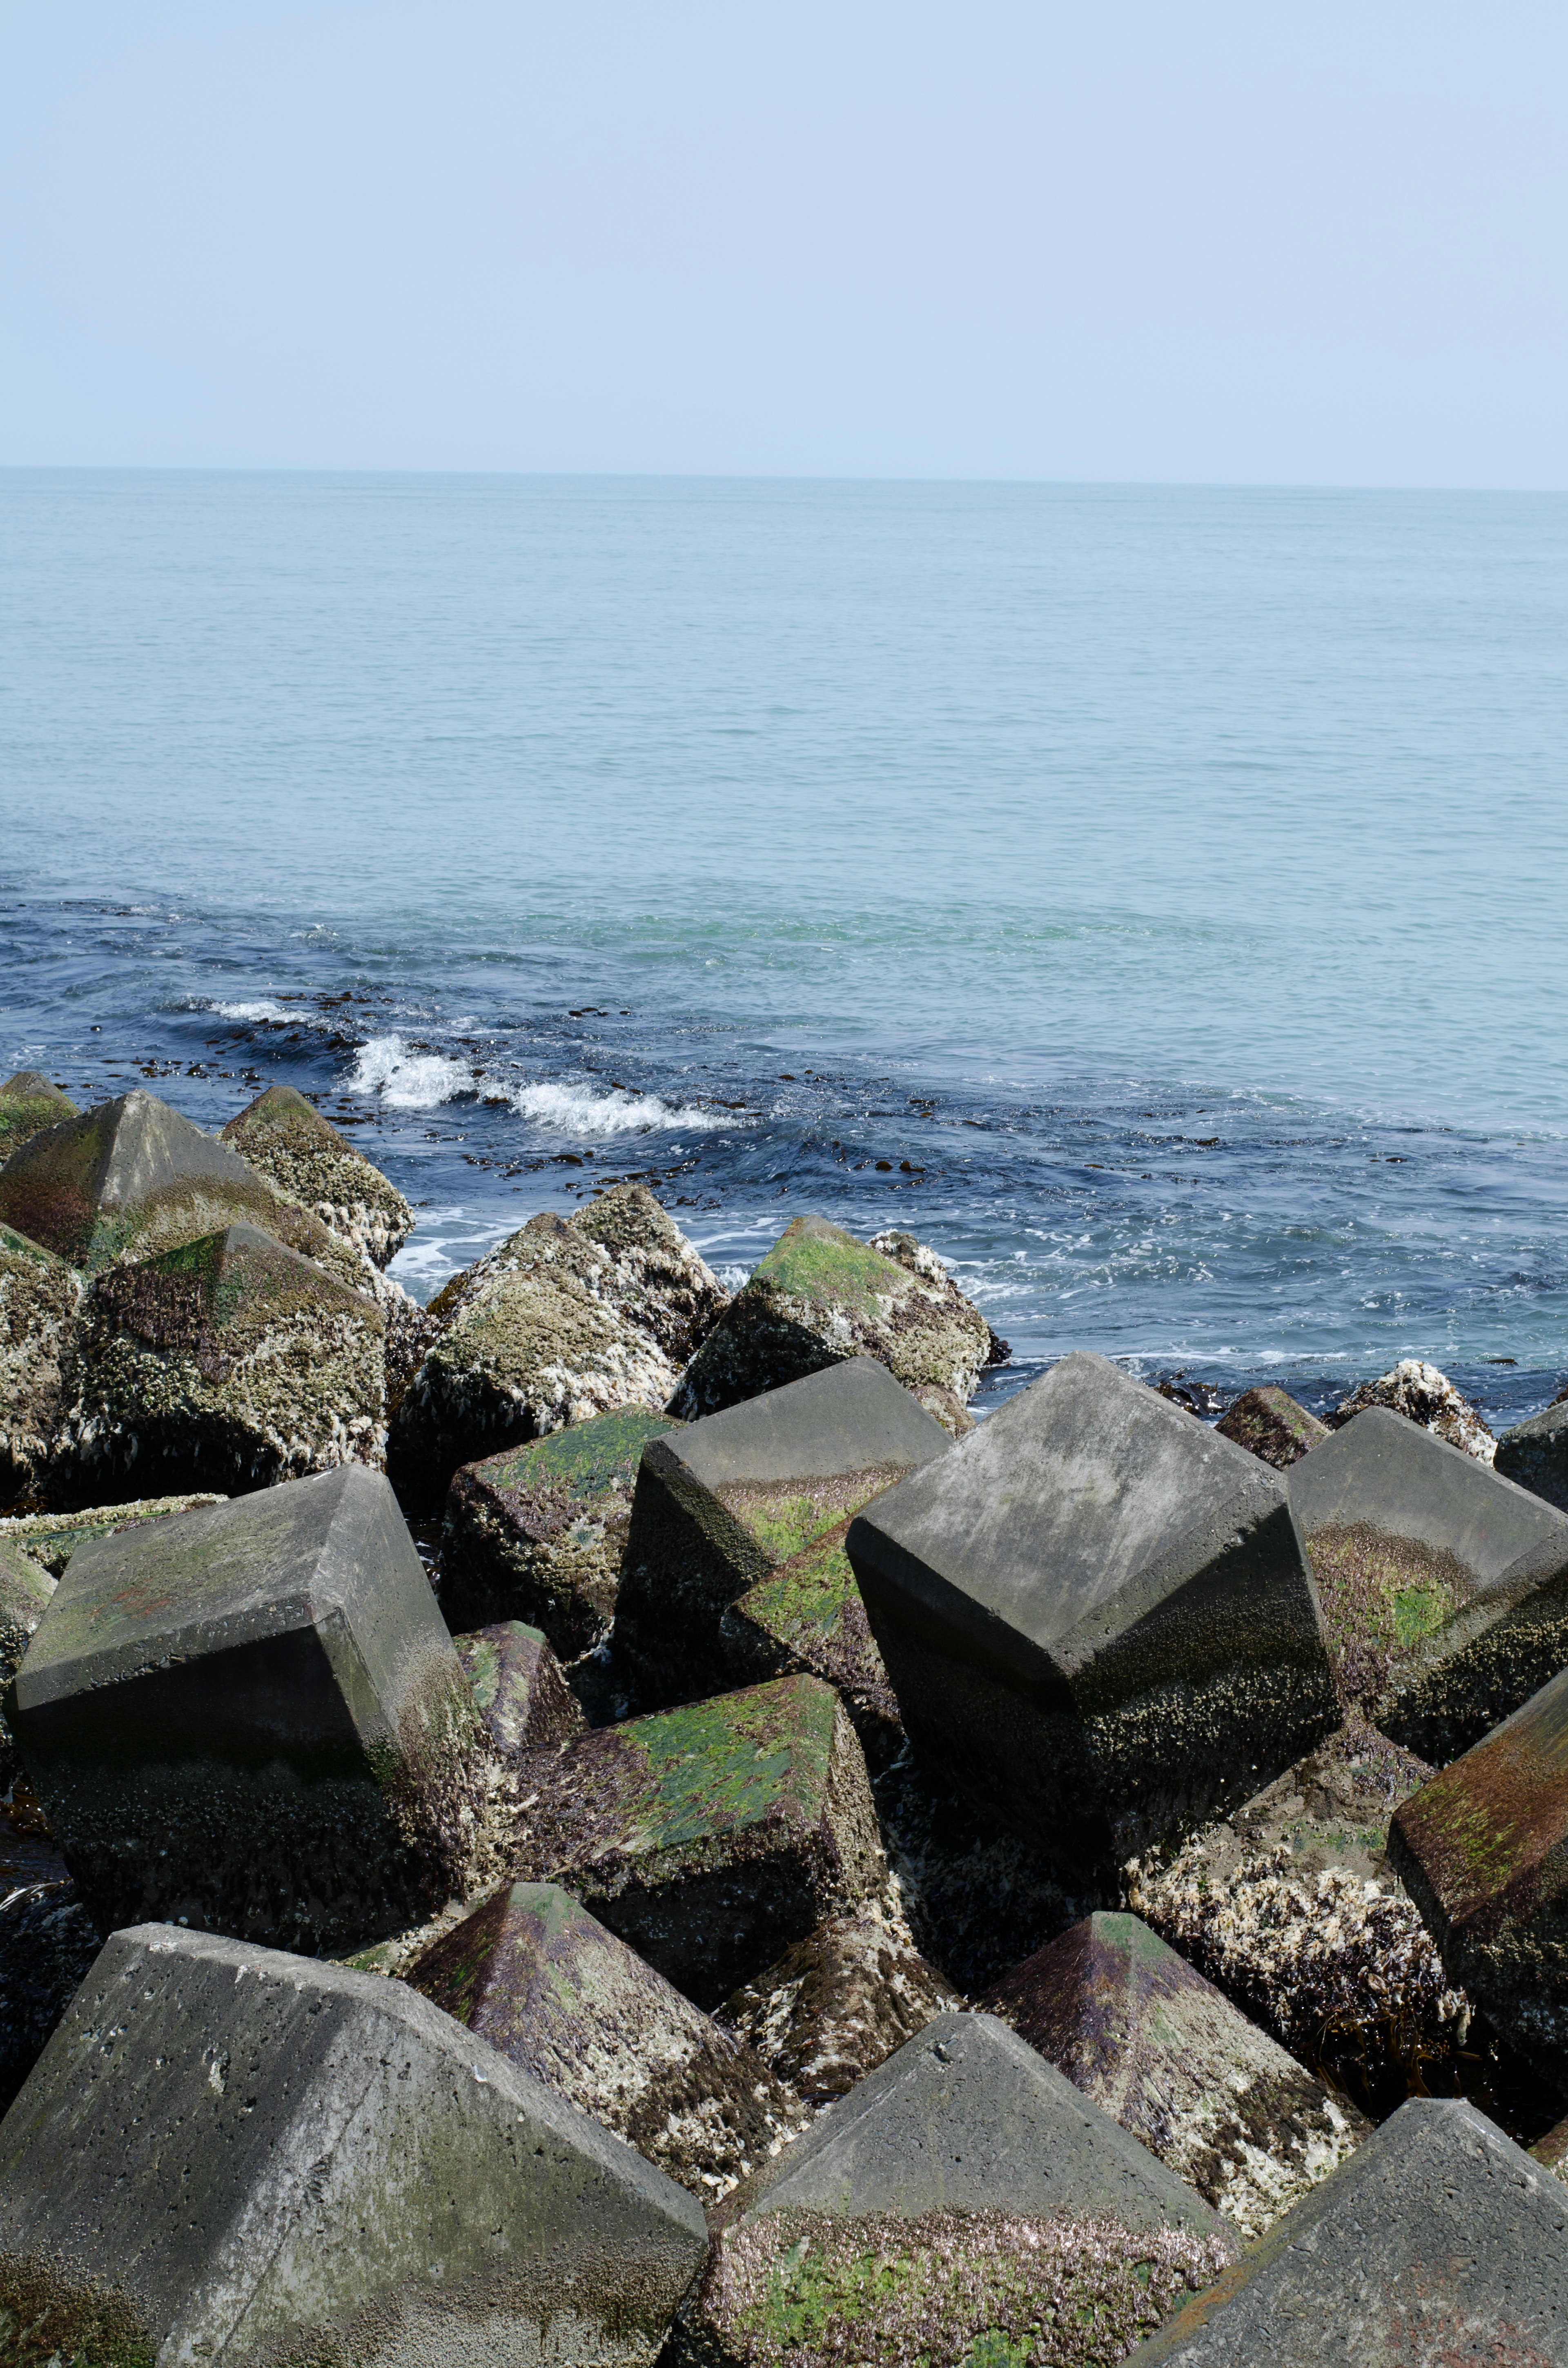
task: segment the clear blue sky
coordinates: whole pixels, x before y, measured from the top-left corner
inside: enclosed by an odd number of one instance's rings
[[[966,476],[1568,487],[1568,12],[1561,6],[1426,0],[0,0],[0,462]]]

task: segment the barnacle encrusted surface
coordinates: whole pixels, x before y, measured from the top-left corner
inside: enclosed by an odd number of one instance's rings
[[[0,1223],[0,1495],[9,1496],[40,1485],[69,1447],[69,1412],[74,1399],[83,1283],[80,1276],[63,1260],[31,1239]]]
[[[222,1129],[222,1139],[281,1192],[312,1212],[327,1227],[358,1247],[380,1268],[384,1268],[411,1235],[416,1221],[405,1197],[293,1087],[271,1085]]]
[[[1216,1428],[1221,1434],[1277,1469],[1287,1469],[1329,1434],[1328,1429],[1278,1385],[1263,1385],[1244,1393],[1233,1403]]]
[[[858,1354],[875,1357],[912,1393],[930,1383],[967,1405],[990,1352],[993,1335],[980,1312],[957,1290],[930,1252],[926,1265],[891,1258],[818,1216],[795,1219],[754,1272],[689,1366],[671,1410],[687,1418],[708,1415]]]
[[[76,1460],[87,1486],[128,1475],[166,1489],[210,1485],[233,1495],[355,1461],[379,1466],[384,1459],[384,1326],[376,1304],[250,1224],[236,1224],[134,1266],[119,1267],[100,1277],[91,1295],[82,1352],[83,1383]]]
[[[1377,1379],[1362,1383],[1342,1399],[1330,1417],[1331,1427],[1338,1428],[1367,1406],[1382,1406],[1431,1430],[1483,1464],[1491,1465],[1495,1452],[1496,1440],[1475,1408],[1435,1365],[1416,1359],[1404,1359]]]
[[[1192,2294],[1210,2286],[1230,2259],[1223,2240],[1171,2229],[1132,2231],[1108,2219],[1029,2218],[998,2212],[934,2213],[908,2220],[882,2213],[851,2220],[791,2210],[742,2222],[719,2233],[699,2287],[682,2306],[666,2356],[680,2368],[888,2368],[892,2362],[923,2362],[923,2368],[1110,2368]]]
[[[613,1187],[585,1203],[566,1221],[571,1227],[609,1254],[612,1274],[609,1292],[621,1315],[649,1336],[677,1365],[687,1360],[731,1302],[729,1293],[645,1185],[630,1181]]]
[[[32,1137],[78,1114],[78,1106],[39,1070],[21,1070],[0,1085],[0,1165]]]
[[[937,2017],[961,2007],[961,1998],[883,1917],[870,1912],[828,1919],[724,2002],[717,2019],[747,2042],[780,2078],[817,2108],[834,2101]]]

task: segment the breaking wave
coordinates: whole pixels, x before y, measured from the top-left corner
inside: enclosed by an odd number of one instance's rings
[[[358,1049],[350,1082],[359,1091],[379,1093],[385,1103],[397,1109],[429,1109],[480,1091],[480,1083],[468,1063],[440,1053],[414,1050],[401,1036],[390,1035],[369,1039]]]
[[[508,1097],[517,1112],[556,1133],[575,1136],[606,1135],[655,1130],[710,1131],[727,1123],[725,1115],[692,1106],[675,1106],[652,1094],[633,1094],[625,1090],[602,1093],[570,1085],[545,1083],[522,1087]]]
[[[493,1075],[479,1076],[464,1059],[413,1048],[399,1035],[372,1038],[358,1049],[350,1082],[358,1090],[378,1093],[387,1106],[407,1110],[430,1109],[469,1096],[494,1096],[508,1101],[517,1114],[559,1137],[603,1137],[653,1131],[707,1132],[733,1122],[727,1113],[668,1103],[654,1094],[546,1082],[508,1088]]]

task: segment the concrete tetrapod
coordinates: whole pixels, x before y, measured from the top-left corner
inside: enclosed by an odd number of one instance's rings
[[[1411,2099],[1340,2168],[1289,2213],[1203,2295],[1183,2309],[1138,2358],[1146,2368],[1319,2368],[1325,2359],[1411,2368],[1450,2368],[1461,2362],[1487,2368],[1554,2368],[1568,2357],[1568,2200],[1560,2185],[1468,2101]]]
[[[1245,1392],[1232,1404],[1216,1428],[1220,1435],[1243,1447],[1277,1470],[1287,1470],[1315,1446],[1332,1436],[1330,1429],[1277,1385],[1265,1385]]]
[[[947,1433],[876,1360],[862,1356],[843,1362],[647,1443],[639,1470],[616,1622],[615,1648],[638,1702],[645,1707],[695,1698],[739,1679],[759,1679],[804,1664],[853,1693],[872,1694],[886,1683],[839,1552],[840,1575],[820,1564],[837,1550],[844,1524],[869,1499],[951,1447]],[[725,1611],[763,1582],[771,1589],[767,1607],[754,1601],[740,1625],[723,1629]],[[806,1607],[792,1622],[790,1610],[798,1592]]]
[[[583,1714],[542,1633],[518,1621],[498,1622],[454,1638],[454,1647],[468,1681],[475,1706],[495,1750],[504,1757],[519,1760],[570,1742],[584,1726]]]
[[[960,2009],[963,2002],[949,1984],[883,1923],[868,1916],[830,1918],[723,2003],[717,2020],[753,2047],[812,2106],[824,2105],[843,2095],[939,2014]]]
[[[945,1767],[956,1785],[1013,1829],[1097,1879],[1136,1850],[1249,1794],[1336,1722],[1337,1701],[1313,1588],[1280,1477],[1097,1355],[1067,1357],[935,1463],[902,1482],[850,1523],[846,1549],[914,1748]]]
[[[270,1085],[222,1130],[222,1139],[278,1190],[311,1210],[331,1230],[358,1247],[378,1268],[384,1269],[415,1229],[414,1212],[403,1195],[298,1091],[288,1085]]]
[[[0,1165],[34,1136],[78,1114],[78,1106],[38,1070],[21,1070],[0,1085]]]
[[[675,2305],[707,2248],[700,2208],[653,2165],[402,1984],[163,1925],[144,1925],[112,1935],[0,2129],[0,2341],[11,2368],[86,2362],[98,2368],[221,2359],[228,2368],[354,2361],[357,2368],[642,2367],[656,2355]]]
[[[489,1761],[468,1687],[389,1486],[381,1476],[353,1466],[209,1508],[176,1514],[77,1548],[7,1695],[6,1713],[62,1853],[103,1929],[161,1917],[325,1952],[404,1927],[466,1886]]]
[[[1346,1695],[1384,1733],[1433,1765],[1448,1762],[1517,1707],[1568,1659],[1568,1516],[1493,1472],[1471,1456],[1394,1411],[1374,1406],[1362,1411],[1290,1471],[1290,1499],[1307,1546]]]

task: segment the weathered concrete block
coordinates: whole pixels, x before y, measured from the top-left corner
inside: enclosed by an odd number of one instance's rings
[[[1369,2125],[1244,2015],[1135,1915],[1096,1913],[1065,1933],[989,1990],[978,2004],[1005,2021],[1249,2237],[1256,2236],[1354,2150]]]
[[[1328,1429],[1283,1390],[1271,1384],[1250,1390],[1236,1398],[1216,1427],[1219,1434],[1244,1448],[1275,1469],[1286,1470],[1316,1445],[1332,1435]]]
[[[308,1211],[285,1200],[235,1153],[149,1094],[136,1089],[33,1137],[0,1170],[0,1222],[19,1230],[91,1276],[114,1264],[142,1260],[236,1223],[253,1224],[354,1288],[362,1279],[363,1259]]]
[[[379,1268],[383,1269],[415,1230],[415,1212],[403,1195],[298,1091],[288,1085],[270,1085],[222,1130],[222,1139],[278,1190],[312,1212],[324,1224],[364,1253]]]
[[[873,1773],[887,1768],[907,1742],[893,1691],[874,1641],[844,1544],[851,1516],[846,1514],[725,1609],[720,1619],[720,1643],[733,1683],[762,1682],[774,1676],[807,1671],[834,1686],[852,1718]]]
[[[54,1590],[54,1583],[37,1562],[0,1536],[0,1690],[13,1679]],[[0,1787],[10,1788],[18,1765],[10,1734],[0,1715]]]
[[[1436,1765],[1449,1759],[1517,1707],[1568,1658],[1568,1517],[1505,1479],[1432,1432],[1386,1408],[1371,1406],[1290,1470],[1288,1481],[1292,1509],[1305,1537],[1346,1699],[1402,1744]]]
[[[1568,1514],[1568,1401],[1555,1400],[1550,1406],[1509,1429],[1497,1441],[1494,1470],[1500,1475],[1540,1497],[1558,1509]]]
[[[72,1435],[70,1415],[74,1395],[83,1284],[80,1276],[63,1260],[28,1237],[0,1223],[0,1494],[6,1497],[43,1485],[68,1458]]]
[[[74,1551],[90,1541],[176,1512],[190,1510],[226,1501],[214,1492],[185,1492],[168,1496],[82,1508],[74,1511],[36,1514],[0,1520],[0,1539],[24,1554],[53,1578],[61,1577]]]
[[[1437,1367],[1418,1360],[1406,1359],[1375,1380],[1357,1386],[1330,1414],[1330,1428],[1338,1428],[1366,1408],[1387,1408],[1439,1437],[1485,1465],[1492,1463],[1495,1441],[1487,1425]]]
[[[561,1748],[581,1732],[584,1723],[582,1711],[566,1684],[553,1653],[541,1632],[517,1621],[494,1623],[453,1638],[454,1647],[469,1684],[475,1707],[496,1751],[513,1760]]]
[[[1425,1918],[1449,1973],[1502,2032],[1568,2089],[1568,1671],[1562,1672],[1509,1719],[1402,1804],[1391,1824],[1390,1860]]]
[[[796,1677],[588,1734],[542,1773],[516,1846],[516,1871],[527,1879],[556,1881],[699,2005],[710,2010],[829,1914],[859,1903],[881,1877],[881,1853],[863,1754],[832,1690],[810,1677]]]
[[[174,1515],[76,1549],[6,1699],[6,1714],[67,1863],[105,1930],[159,1913],[169,1919],[328,1952],[394,1930],[464,1888],[488,1760],[466,1683],[392,1492],[382,1477],[353,1466],[210,1508]]]
[[[650,2363],[707,2243],[699,2207],[654,2167],[402,1984],[155,1924],[113,1934],[0,2131],[0,2324],[10,2357],[120,2363],[222,2359],[238,2368],[351,2360],[369,2368],[479,2368],[491,2362]]]
[[[551,1885],[516,1884],[499,1892],[421,1958],[404,1978],[459,2022],[632,2146],[705,2202],[713,2203],[806,2125],[811,2115],[754,2051],[710,2019],[566,1893]]]
[[[608,1255],[612,1266],[607,1293],[626,1319],[653,1341],[678,1367],[693,1355],[730,1303],[730,1294],[645,1185],[628,1181],[597,1194],[576,1209],[566,1222],[571,1228]]]
[[[833,2102],[940,2014],[960,2009],[964,2002],[947,1981],[883,1922],[864,1916],[830,1918],[723,2003],[717,2019],[760,2056],[814,2108]]]
[[[1031,1840],[1042,1839],[1069,1864],[1091,1873],[1253,1791],[1335,1723],[1337,1702],[1315,1597],[1282,1482],[1257,1461],[1096,1355],[1074,1354],[1002,1407],[975,1434],[855,1517],[846,1545],[912,1742],[983,1807]]]
[[[979,1311],[960,1292],[929,1250],[905,1258],[889,1257],[814,1214],[793,1220],[716,1324],[683,1377],[670,1410],[688,1419],[711,1415],[853,1357],[875,1357],[913,1394],[930,1384],[965,1406],[990,1355],[994,1336]]]
[[[356,1461],[380,1466],[385,1452],[385,1326],[376,1303],[249,1224],[235,1224],[133,1265],[118,1266],[99,1277],[88,1303],[80,1354],[81,1396],[74,1461],[77,1487],[103,1492],[132,1474],[146,1492],[211,1486],[233,1496]]]
[[[671,1418],[644,1408],[626,1407],[458,1470],[449,1491],[442,1533],[442,1600],[447,1618],[460,1625],[516,1617],[540,1627],[563,1662],[574,1660],[604,1642],[614,1616],[638,1463],[645,1444],[676,1428]]]
[[[1345,2165],[1299,2203],[1206,2294],[1179,2312],[1138,2358],[1144,2368],[1317,2368],[1326,2359],[1437,2368],[1460,2361],[1545,2368],[1568,2357],[1568,2244],[1561,2187],[1474,2107],[1464,2101],[1414,2099],[1404,2104]]]
[[[615,1647],[643,1705],[692,1699],[729,1681],[732,1663],[721,1625],[726,1607],[817,1543],[892,1483],[949,1450],[948,1435],[877,1362],[858,1357],[647,1444],[639,1471],[616,1619]],[[881,1680],[861,1640],[842,1619],[820,1650],[830,1656],[835,1641],[848,1655],[857,1684]],[[730,1639],[742,1659],[747,1647],[767,1656],[767,1640],[754,1622],[752,1636]],[[810,1594],[810,1575],[793,1573]]]
[[[32,1137],[78,1114],[78,1106],[38,1070],[21,1070],[0,1085],[0,1166]]]

